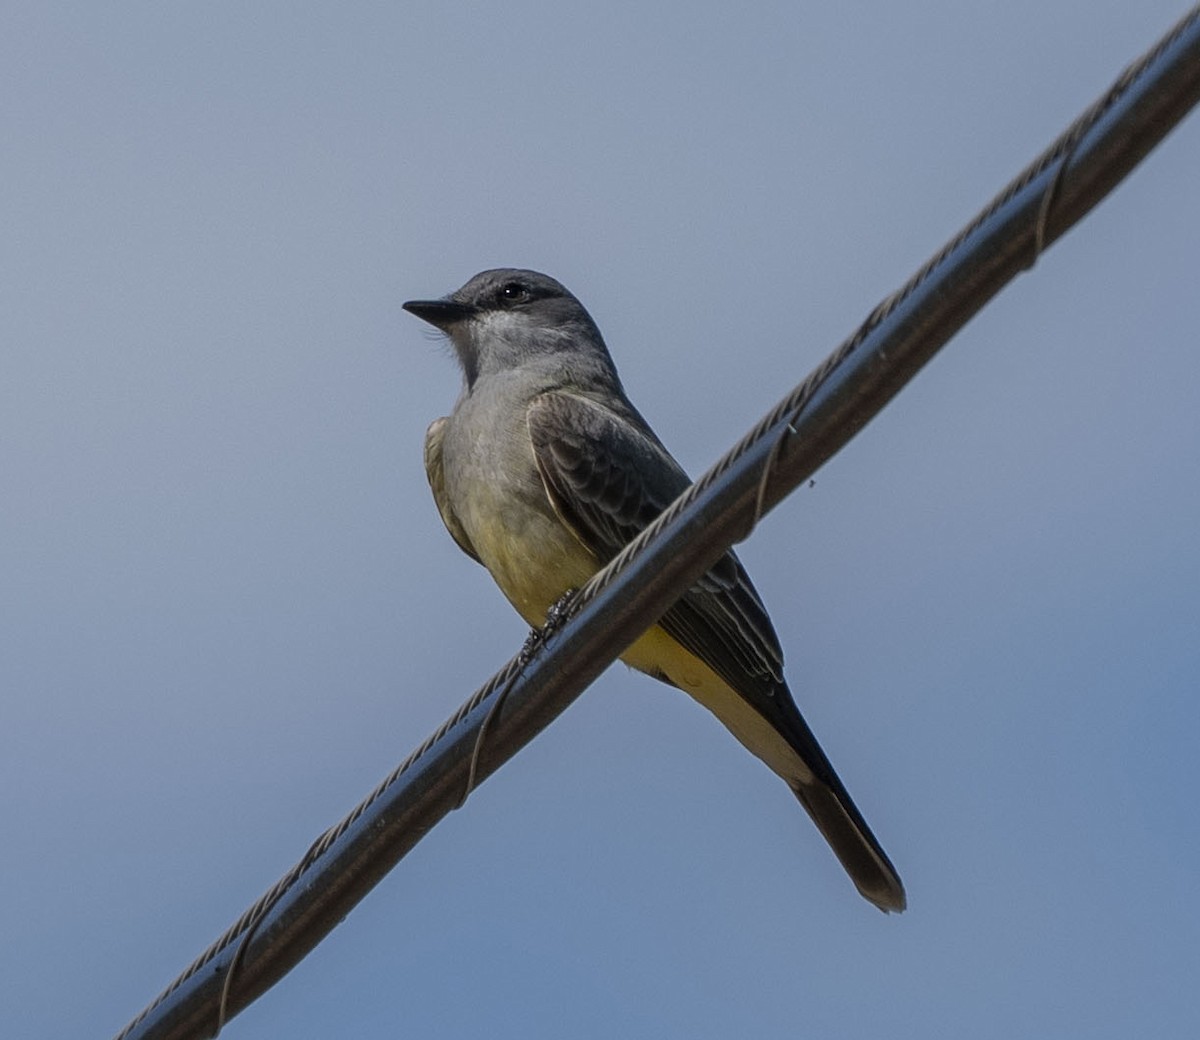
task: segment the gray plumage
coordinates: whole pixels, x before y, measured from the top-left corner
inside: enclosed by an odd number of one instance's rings
[[[405,308],[447,334],[464,373],[463,389],[451,415],[430,424],[424,458],[435,501],[447,529],[462,550],[485,566],[529,624],[542,625],[547,610],[566,590],[582,584],[668,506],[691,482],[626,396],[600,332],[581,303],[553,278],[529,270],[503,269],[480,273],[446,299],[405,303]],[[865,898],[884,910],[903,910],[906,896],[898,876],[797,709],[783,677],[781,647],[764,606],[735,554],[730,550],[622,657],[631,665],[688,692],[717,715],[737,738],[789,784]]]

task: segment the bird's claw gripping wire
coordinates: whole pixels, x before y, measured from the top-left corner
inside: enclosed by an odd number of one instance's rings
[[[521,666],[528,664],[540,647],[569,620],[573,613],[572,606],[578,589],[569,587],[548,610],[544,624],[539,628],[532,628],[527,636],[523,645],[517,656]]]

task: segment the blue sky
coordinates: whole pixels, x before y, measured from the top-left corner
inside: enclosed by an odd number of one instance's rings
[[[603,329],[631,396],[692,473],[708,466],[1185,11],[1181,4],[1102,2],[584,5],[580,4],[9,4],[0,38],[0,123],[6,144],[0,210],[0,646],[1,1002],[13,1037],[112,1035],[520,646],[523,624],[441,528],[421,467],[424,426],[453,403],[459,378],[448,353],[399,303],[448,292],[481,268],[513,264],[547,270],[576,291]],[[1199,123],[1191,117],[1092,215],[974,320],[877,421],[766,520],[740,551],[776,621],[798,700],[907,883],[910,911],[888,919],[858,898],[786,789],[686,698],[618,666],[423,842],[301,966],[227,1028],[236,1036],[862,1037],[1195,1036],[1200,1024],[1196,984],[1200,659]]]

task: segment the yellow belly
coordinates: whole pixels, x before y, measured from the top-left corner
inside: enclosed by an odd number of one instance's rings
[[[735,690],[702,661],[678,643],[663,629],[656,625],[634,642],[620,658],[631,667],[652,674],[663,674],[716,716],[750,752],[760,759],[775,773],[791,784],[811,781],[813,775],[794,750],[764,718]]]
[[[529,625],[540,628],[549,609],[568,589],[581,587],[597,570],[596,560],[556,520],[550,517],[522,525],[519,537],[507,525],[491,528],[491,536],[472,534],[479,555],[503,592]],[[665,630],[656,625],[643,634],[620,657],[628,666],[654,676],[664,676],[714,714],[746,748],[786,781],[799,783],[812,777],[798,756],[771,725],[705,663],[674,640]],[[537,546],[536,555],[529,552],[531,543]]]
[[[565,529],[557,518],[527,511],[518,523],[476,524],[471,534],[473,544],[480,558],[501,590],[529,625],[539,627],[545,623],[547,611],[566,591],[583,586],[598,570],[596,559]]]

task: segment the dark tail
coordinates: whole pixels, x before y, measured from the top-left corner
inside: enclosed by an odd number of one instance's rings
[[[785,779],[824,837],[863,897],[885,912],[900,912],[906,908],[906,897],[903,885],[894,867],[859,811],[795,704],[785,686],[781,683],[774,699],[774,722],[802,762],[808,775]]]
[[[906,906],[906,894],[898,874],[839,781],[836,788],[817,780],[809,784],[794,784],[792,789],[821,832],[862,896],[885,912],[902,912]]]

